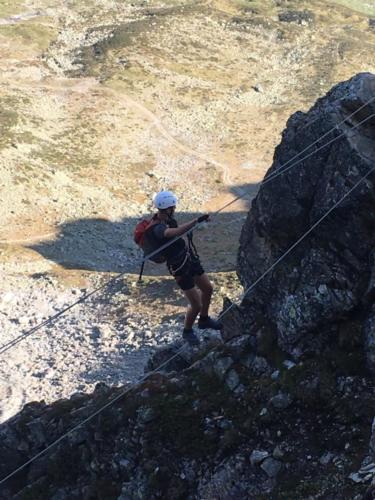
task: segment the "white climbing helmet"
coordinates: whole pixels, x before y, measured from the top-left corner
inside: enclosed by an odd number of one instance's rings
[[[168,191],[160,191],[160,192],[156,194],[153,198],[153,202],[155,207],[162,210],[171,207],[175,207],[177,203],[177,197],[172,192]]]

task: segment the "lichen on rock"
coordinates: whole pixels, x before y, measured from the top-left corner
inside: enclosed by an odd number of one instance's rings
[[[265,176],[266,183],[261,185],[241,234],[238,273],[244,286],[248,286],[269,267],[317,221],[346,194],[353,185],[372,168],[375,149],[375,75],[363,73],[335,87],[306,113],[297,112],[289,119],[280,145],[276,148],[273,165]],[[310,351],[317,351],[337,329],[337,325],[359,315],[369,318],[363,325],[367,345],[366,353],[368,367],[375,372],[371,318],[372,313],[371,304],[374,267],[372,257],[375,240],[375,200],[373,194],[375,176],[371,175],[304,239],[257,287],[243,305],[245,315],[268,325],[276,334],[278,345],[289,354],[298,356]]]

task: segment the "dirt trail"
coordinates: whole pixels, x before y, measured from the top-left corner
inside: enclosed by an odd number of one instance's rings
[[[183,152],[193,156],[215,166],[219,167],[223,173],[223,181],[226,186],[230,186],[232,184],[230,170],[234,167],[219,162],[203,154],[178,140],[167,130],[158,117],[143,105],[126,95],[122,95],[121,100],[129,104],[140,111],[144,116],[150,120],[155,127],[170,143]]]
[[[46,15],[45,12],[38,10],[39,11],[35,11],[18,14],[14,15],[4,18],[0,18],[0,26],[16,24],[17,23],[30,20],[39,17]]]
[[[221,169],[223,175],[222,179],[226,187],[232,186],[232,181],[231,170],[235,168],[234,166],[221,163],[204,154],[175,138],[166,128],[158,116],[141,103],[135,100],[130,96],[123,93],[123,91],[119,92],[108,88],[103,88],[96,78],[81,78],[79,82],[68,89],[70,90],[82,93],[89,91],[99,91],[116,98],[117,102],[127,104],[139,111],[158,130],[160,134],[179,150],[195,157]],[[59,86],[49,86],[43,85],[43,87],[53,90],[59,89]],[[243,194],[241,191],[237,194]]]
[[[46,83],[41,82],[40,88],[63,94],[74,92],[81,94],[91,93],[93,95],[106,95],[116,99],[117,103],[124,105],[124,108],[118,108],[124,110],[130,107],[134,109],[152,125],[160,134],[164,138],[174,147],[178,150],[200,160],[219,168],[222,173],[222,181],[226,190],[221,190],[212,200],[214,210],[225,205],[233,200],[238,196],[244,196],[244,190],[235,186],[232,180],[232,173],[237,167],[233,165],[221,163],[177,139],[172,134],[163,124],[160,118],[143,104],[137,101],[132,97],[121,92],[105,87],[101,86],[97,79],[90,77],[88,78],[82,78],[76,82],[71,79],[61,79]],[[0,239],[0,244],[11,244],[20,245],[50,239],[56,237],[56,231],[49,231],[45,233],[16,238],[4,238]],[[18,89],[25,89],[30,90],[30,86],[24,83],[16,85]]]

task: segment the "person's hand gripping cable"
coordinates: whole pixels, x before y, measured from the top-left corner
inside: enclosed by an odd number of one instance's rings
[[[198,224],[205,222],[207,222],[211,219],[210,218],[209,214],[204,214],[200,216],[196,219]]]

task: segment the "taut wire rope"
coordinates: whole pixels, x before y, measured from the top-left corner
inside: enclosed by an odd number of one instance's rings
[[[1,485],[16,474],[39,458],[52,448],[65,439],[69,435],[88,422],[96,416],[122,398],[136,386],[147,378],[161,369],[179,355],[186,346],[184,343],[181,348],[173,355],[153,370],[146,374],[134,384],[127,388],[93,413],[57,439],[26,462],[5,477],[0,480]],[[300,243],[325,219],[365,180],[375,171],[375,165],[363,176],[329,209],[299,238],[259,277],[245,290],[240,299],[243,300],[257,285],[263,279],[284,259],[289,255],[296,246]],[[236,304],[232,302],[219,316],[219,320],[232,309]],[[217,346],[213,346],[206,354],[214,349]]]
[[[373,101],[375,100],[375,96],[349,115],[313,142],[277,168],[277,170],[258,183],[260,187],[268,183],[297,165],[318,152],[319,151],[345,135],[345,132],[342,133],[316,149],[294,163],[292,163],[296,159],[302,154],[307,151],[332,132]],[[215,212],[212,216],[216,215],[239,200],[245,198],[249,193],[245,193],[236,197]],[[374,113],[352,126],[353,130],[373,117]]]

